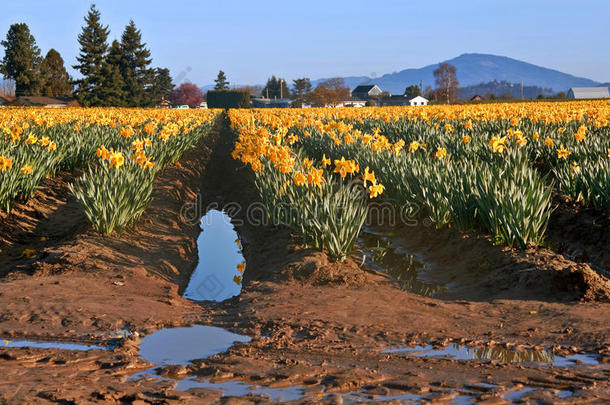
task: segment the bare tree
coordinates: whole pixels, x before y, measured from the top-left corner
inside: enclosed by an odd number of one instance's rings
[[[11,97],[15,95],[15,83],[12,79],[9,79],[5,80],[0,80],[0,95],[7,96]]]
[[[350,92],[349,88],[345,86],[344,80],[341,78],[332,78],[318,84],[318,85],[311,95],[314,102],[316,104],[324,106],[335,106],[344,101],[348,100],[350,96]]]
[[[438,99],[444,101],[448,104],[457,100],[458,89],[459,83],[457,78],[455,66],[447,63],[441,63],[437,69],[433,73],[437,87]]]

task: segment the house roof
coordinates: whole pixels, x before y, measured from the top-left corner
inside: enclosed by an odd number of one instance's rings
[[[73,98],[61,97],[32,96],[20,96],[14,101],[10,104],[23,105],[35,106],[56,105],[66,105],[74,100]]]
[[[429,100],[421,96],[417,96],[409,100],[409,102],[418,101],[426,101],[426,102]]]
[[[7,104],[13,101],[14,101],[14,97],[6,96],[4,95],[0,95],[0,105],[5,104]]]
[[[367,93],[375,87],[377,85],[359,85],[351,92],[354,93]]]
[[[596,98],[610,98],[610,95],[608,87],[574,87],[570,89],[575,98],[585,99]]]

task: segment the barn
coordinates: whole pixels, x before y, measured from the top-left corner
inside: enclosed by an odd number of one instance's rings
[[[599,99],[610,98],[610,95],[608,87],[602,87],[574,87],[569,89],[567,96],[570,99]]]

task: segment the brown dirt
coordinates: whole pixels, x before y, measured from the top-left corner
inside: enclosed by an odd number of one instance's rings
[[[122,234],[103,237],[89,231],[81,212],[67,191],[68,173],[51,180],[26,204],[18,205],[11,215],[1,217],[0,234],[0,336],[108,343],[103,336],[125,326],[148,333],[165,326],[181,326],[195,323],[212,324],[254,337],[251,343],[237,344],[227,352],[195,363],[186,368],[168,368],[159,372],[179,378],[190,375],[217,380],[238,380],[271,387],[301,385],[313,393],[300,402],[341,402],[341,398],[314,394],[362,391],[358,396],[371,399],[408,392],[421,394],[434,404],[450,401],[459,390],[467,390],[476,402],[503,403],[500,394],[520,384],[538,389],[524,397],[532,403],[561,402],[555,390],[571,390],[575,395],[564,403],[603,403],[610,400],[610,326],[609,281],[588,266],[548,249],[531,249],[523,253],[495,246],[479,235],[463,235],[451,230],[434,232],[423,227],[399,229],[410,249],[422,256],[431,268],[427,276],[454,287],[441,297],[429,298],[402,291],[387,276],[359,266],[356,256],[341,264],[328,259],[325,254],[306,248],[286,229],[252,225],[246,218],[245,207],[258,200],[249,171],[229,158],[233,136],[220,121],[214,132],[180,160],[182,165],[167,168],[156,181],[153,199],[140,224]],[[0,348],[0,403],[197,403],[270,402],[258,395],[230,399],[210,390],[175,391],[175,382],[150,379],[131,381],[127,377],[150,366],[137,357],[137,337],[112,351],[71,352],[60,350]],[[242,295],[221,303],[196,303],[180,297],[197,262],[196,238],[199,225],[181,220],[180,212],[186,201],[204,207],[213,202],[230,209],[248,262]],[[382,353],[383,348],[426,343],[443,346],[453,342],[502,347],[555,349],[556,353],[590,351],[601,353],[601,365],[563,368],[424,358]],[[38,253],[32,260],[20,256],[23,249],[33,247]],[[497,384],[493,389],[480,383]]]

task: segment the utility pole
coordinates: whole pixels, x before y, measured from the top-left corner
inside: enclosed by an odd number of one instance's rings
[[[521,82],[521,98],[523,101],[524,97],[524,90],[523,79]]]

